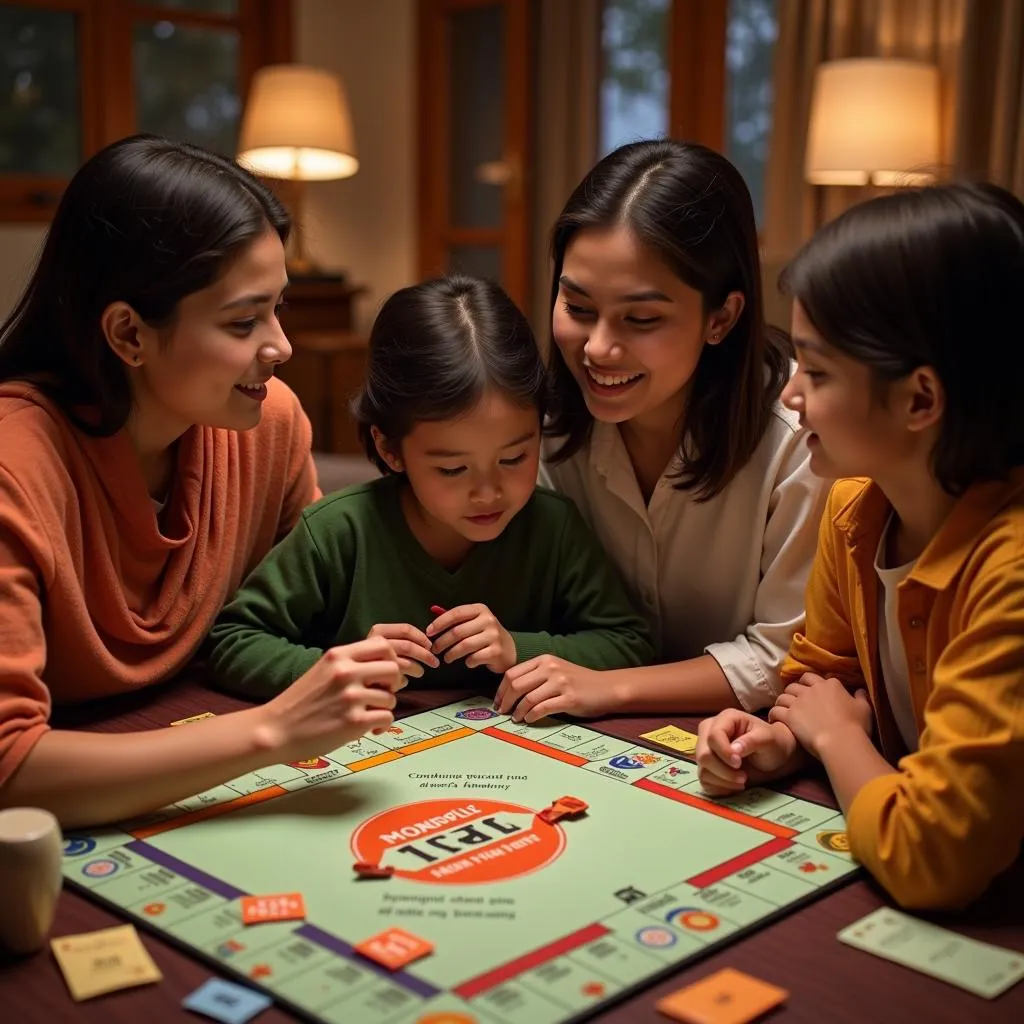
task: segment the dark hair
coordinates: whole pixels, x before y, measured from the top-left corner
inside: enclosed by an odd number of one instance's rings
[[[26,380],[54,400],[80,429],[97,436],[113,434],[125,424],[131,409],[132,395],[127,369],[108,345],[99,322],[103,311],[112,301],[125,301],[152,327],[171,325],[181,298],[207,287],[222,275],[239,252],[270,228],[286,241],[290,218],[274,195],[253,176],[234,162],[191,145],[150,135],[136,135],[111,144],[90,158],[72,178],[59,204],[34,273],[20,301],[0,329],[0,380]]]
[[[675,488],[695,491],[699,500],[707,500],[722,490],[748,461],[759,444],[789,373],[790,350],[787,332],[765,325],[756,225],[751,198],[741,175],[727,159],[702,145],[672,140],[635,142],[615,150],[594,167],[571,195],[552,232],[553,269],[551,307],[554,311],[566,249],[580,230],[624,225],[683,282],[701,293],[705,313],[720,308],[731,291],[741,292],[746,300],[741,315],[720,345],[705,345],[692,379],[692,388],[680,434],[681,466]],[[554,343],[550,354],[553,412],[547,433],[566,438],[551,460],[561,462],[579,450],[591,435],[593,421],[581,391]]]
[[[383,304],[370,332],[368,366],[364,384],[350,405],[367,455],[384,474],[391,471],[377,451],[370,430],[374,426],[390,441],[399,442],[418,422],[451,419],[472,409],[488,388],[496,389],[524,407],[534,406],[543,418],[545,405],[546,372],[527,319],[496,283],[456,275],[429,280],[397,291]]]
[[[1018,300],[1024,281],[1024,204],[1008,191],[991,184],[952,184],[897,192],[855,206],[822,228],[796,255],[783,273],[781,287],[800,303],[814,327],[830,345],[869,367],[884,396],[889,384],[926,365],[935,369],[945,391],[945,409],[931,463],[936,478],[948,494],[959,494],[976,481],[1001,478],[1013,467],[1024,463],[1024,419],[1019,392],[1024,375],[1024,345]]]

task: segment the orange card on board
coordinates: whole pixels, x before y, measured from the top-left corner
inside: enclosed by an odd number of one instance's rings
[[[655,1007],[662,1013],[686,1024],[746,1024],[784,1002],[789,992],[732,968],[725,968],[658,1001]]]
[[[390,928],[353,947],[357,952],[391,970],[397,970],[416,960],[433,952],[435,947],[429,942],[400,928]]]
[[[242,897],[241,904],[243,923],[247,925],[277,921],[304,919],[306,914],[303,896],[299,893],[280,894]]]

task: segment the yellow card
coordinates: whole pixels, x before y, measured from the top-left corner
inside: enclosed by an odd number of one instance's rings
[[[698,738],[696,735],[672,725],[640,735],[643,738],[688,755],[694,754]]]
[[[169,723],[172,726],[178,726],[212,717],[215,717],[215,713],[207,711],[202,713]]]
[[[61,937],[51,941],[52,950],[73,998],[79,1002],[105,993],[162,980],[162,975],[141,942],[135,929],[131,924],[83,934]]]

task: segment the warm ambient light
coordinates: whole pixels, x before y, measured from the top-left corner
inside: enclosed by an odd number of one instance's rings
[[[238,159],[256,173],[269,177],[305,181],[344,178],[355,174],[359,167],[345,89],[338,76],[313,67],[287,64],[260,68],[253,76],[241,129]]]
[[[291,207],[293,225],[291,254],[288,259],[289,272],[294,277],[318,274],[317,268],[306,254],[303,215],[305,182],[346,178],[355,174],[359,168],[350,113],[343,83],[337,75],[312,67],[294,64],[280,64],[260,68],[253,76],[241,128],[238,161],[258,175],[294,182]]]
[[[805,163],[805,180],[814,185],[869,185],[892,186],[924,184],[934,179],[933,168],[939,160],[939,72],[935,66],[915,61],[865,58],[825,62],[816,69]]]

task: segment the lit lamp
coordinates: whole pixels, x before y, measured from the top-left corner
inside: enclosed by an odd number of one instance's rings
[[[279,64],[260,68],[253,76],[241,127],[238,160],[255,173],[265,177],[287,180],[295,183],[292,207],[294,248],[289,263],[289,271],[298,276],[314,274],[316,269],[306,254],[302,220],[305,182],[346,178],[356,173],[358,167],[350,114],[343,82],[337,75],[312,67],[294,64]]]
[[[936,165],[939,157],[939,71],[934,65],[906,60],[864,58],[832,61],[819,65],[815,72],[805,164],[805,180],[814,185],[869,185],[890,186],[927,184],[935,175],[925,169]]]

